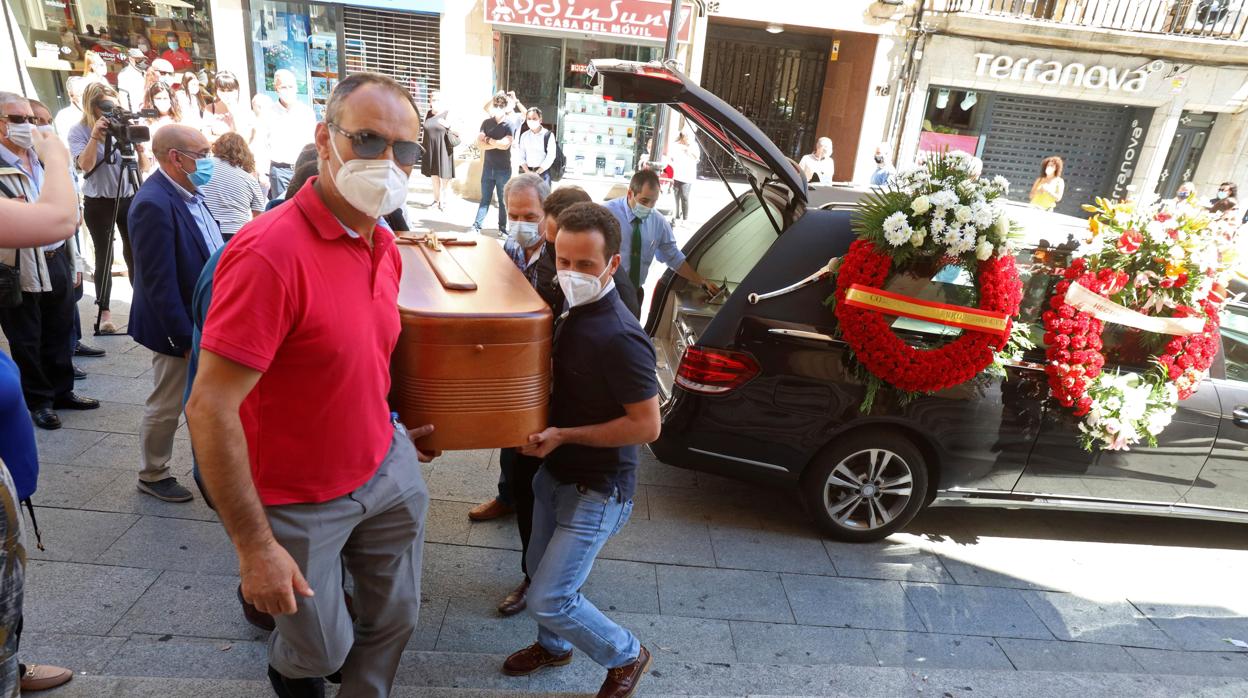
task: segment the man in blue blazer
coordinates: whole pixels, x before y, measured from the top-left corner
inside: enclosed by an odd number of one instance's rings
[[[147,400],[139,435],[142,465],[137,489],[164,501],[183,502],[192,500],[192,493],[172,476],[169,466],[176,430],[180,421],[193,328],[192,303],[195,285],[207,260],[223,243],[219,226],[208,210],[198,189],[210,179],[213,165],[208,141],[198,130],[185,126],[173,124],[162,127],[153,137],[152,150],[160,168],[140,187],[129,210],[135,276],[133,301],[129,321],[129,334],[140,344],[153,351],[153,390]]]

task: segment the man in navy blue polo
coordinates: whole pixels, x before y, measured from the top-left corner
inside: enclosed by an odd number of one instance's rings
[[[528,593],[528,611],[539,624],[537,643],[510,655],[502,668],[508,675],[526,675],[546,667],[570,663],[574,646],[608,670],[599,698],[631,696],[650,662],[650,654],[632,633],[607,617],[579,592],[603,544],[626,524],[632,509],[640,445],[657,439],[660,429],[654,348],[640,325],[615,292],[612,276],[619,265],[620,228],[613,215],[601,205],[579,202],[560,214],[555,245],[557,276],[569,309],[555,327],[550,427],[531,437],[520,453],[545,460],[533,481],[533,524],[526,562],[532,581]]]

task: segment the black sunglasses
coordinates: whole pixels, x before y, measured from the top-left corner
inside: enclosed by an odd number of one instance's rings
[[[0,118],[9,123],[18,124],[23,124],[28,123],[34,125],[38,123],[37,118],[33,116],[15,115],[0,115]]]
[[[327,125],[332,129],[345,136],[351,141],[353,151],[358,158],[374,159],[383,154],[388,146],[393,148],[393,158],[400,166],[414,166],[421,158],[422,150],[418,143],[404,140],[390,141],[378,134],[363,130],[355,132],[348,131],[331,122]]]

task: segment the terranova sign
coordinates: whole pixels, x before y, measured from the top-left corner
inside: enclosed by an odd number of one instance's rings
[[[1136,69],[1115,68],[1103,65],[1087,65],[1075,62],[1064,64],[1058,61],[1016,57],[986,53],[975,53],[976,76],[995,80],[1068,86],[1085,89],[1138,93],[1142,91],[1150,73],[1161,69],[1165,65],[1160,61],[1154,61],[1143,67]]]

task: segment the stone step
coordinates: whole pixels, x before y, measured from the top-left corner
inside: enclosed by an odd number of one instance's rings
[[[176,679],[144,677],[79,676],[64,686],[41,694],[51,698],[272,698],[274,694],[269,682],[208,679]],[[399,686],[392,692],[392,698],[564,698],[575,694],[518,692],[505,690],[462,688]]]

